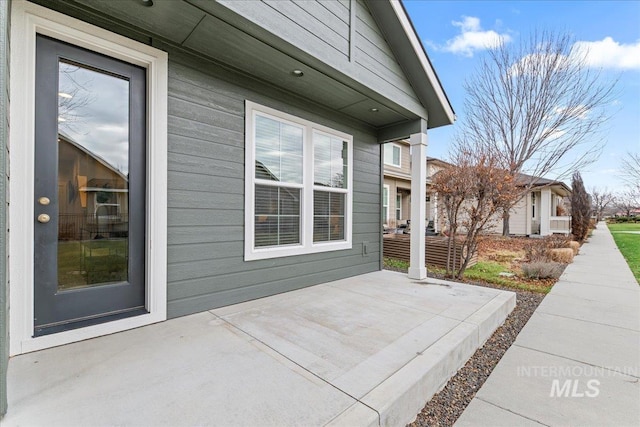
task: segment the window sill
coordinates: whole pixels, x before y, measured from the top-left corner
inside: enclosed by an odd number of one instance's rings
[[[260,249],[246,248],[244,258],[245,261],[249,261],[287,257],[292,256],[312,254],[326,252],[352,249],[352,241],[340,241],[338,242],[331,242],[315,243],[310,246],[306,246],[299,245],[295,246],[279,247]]]

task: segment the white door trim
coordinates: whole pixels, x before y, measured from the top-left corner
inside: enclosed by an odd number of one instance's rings
[[[164,52],[51,10],[22,0],[13,0],[11,15],[10,110],[9,150],[10,168],[9,242],[10,334],[10,354],[14,355],[82,340],[166,320],[167,222],[167,107],[168,55]],[[33,338],[34,220],[34,161],[35,45],[36,33],[45,35],[147,68],[147,143],[146,290],[148,314],[64,332]]]

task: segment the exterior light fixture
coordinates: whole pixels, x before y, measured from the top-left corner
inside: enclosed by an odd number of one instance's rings
[[[304,75],[303,71],[302,71],[298,69],[293,69],[295,70],[291,71],[291,74],[296,77],[302,77]]]
[[[141,3],[145,6],[150,7],[154,5],[153,0],[141,0]]]
[[[380,110],[379,109],[374,107],[375,108],[372,108],[368,111],[375,113],[376,113]]]

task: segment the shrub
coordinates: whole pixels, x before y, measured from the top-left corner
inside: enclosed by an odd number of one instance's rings
[[[526,259],[530,262],[542,262],[546,261],[550,259],[549,249],[545,240],[543,239],[531,239],[524,247],[525,255]]]
[[[531,239],[524,247],[526,259],[530,262],[544,262],[553,261],[550,251],[557,248],[567,248],[569,245],[569,240],[567,237],[559,235],[552,235],[539,239]]]
[[[569,243],[569,247],[573,250],[574,254],[575,255],[577,255],[579,253],[580,243],[576,241],[570,241]]]
[[[521,266],[523,273],[526,278],[535,279],[548,279],[546,278],[558,279],[561,275],[563,271],[565,266],[563,264],[555,262],[541,262],[537,261],[524,264]]]
[[[560,235],[549,235],[543,239],[545,243],[547,248],[551,249],[556,248],[565,248],[569,247],[570,238]]]
[[[574,255],[574,250],[571,248],[555,248],[549,250],[549,254],[552,261],[559,262],[559,263],[568,264],[572,262]]]
[[[586,239],[589,229],[591,217],[591,204],[590,197],[586,191],[580,174],[577,170],[573,175],[572,184],[571,204],[572,220],[572,232],[576,239],[581,242]]]

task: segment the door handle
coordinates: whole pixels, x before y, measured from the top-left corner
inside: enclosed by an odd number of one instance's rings
[[[37,220],[41,223],[48,223],[50,220],[50,216],[47,214],[40,214],[39,216],[38,214]]]

